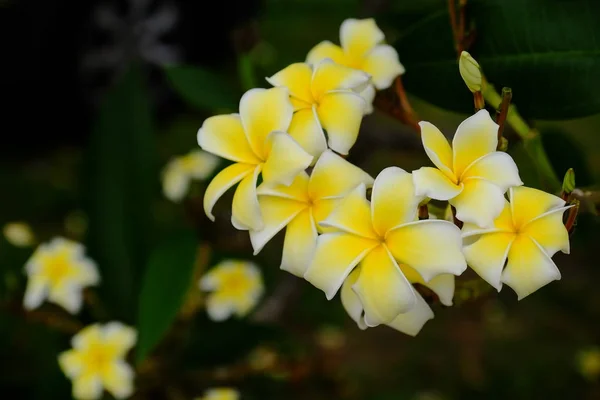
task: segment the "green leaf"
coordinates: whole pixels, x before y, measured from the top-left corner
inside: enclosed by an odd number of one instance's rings
[[[138,362],[142,361],[158,343],[174,321],[185,299],[186,294],[192,283],[197,249],[197,240],[193,232],[186,231],[172,236],[153,251],[151,255],[143,282],[140,295],[138,321],[138,329],[140,337],[137,347],[136,356]]]
[[[215,72],[198,67],[181,65],[183,66],[176,66],[166,67],[165,70],[167,77],[174,90],[178,92],[181,97],[191,105],[200,109],[215,110],[236,110],[238,106],[240,95],[240,91],[233,82],[226,77]]]
[[[156,156],[154,130],[149,98],[140,69],[134,65],[108,93],[102,106],[90,140],[87,158],[87,174],[86,181],[87,209],[89,216],[88,243],[91,256],[98,262],[102,280],[100,288],[102,299],[112,316],[128,323],[133,323],[140,280],[152,239],[152,216],[151,205],[152,197],[158,187],[157,182]]]
[[[507,86],[513,88],[514,100],[522,114],[530,118],[555,120],[586,116],[600,111],[600,81],[592,77],[600,67],[600,24],[596,23],[600,10],[600,3],[587,0],[557,1],[537,0],[470,0],[467,5],[468,20],[474,22],[476,29],[476,41],[469,51],[480,64],[486,77],[497,87]],[[406,68],[405,83],[408,91],[438,106],[459,112],[473,113],[472,97],[459,75],[446,1],[427,1],[419,10],[410,14],[413,22],[409,25],[397,25],[403,30],[395,45]],[[406,22],[406,15],[398,15],[398,21]]]

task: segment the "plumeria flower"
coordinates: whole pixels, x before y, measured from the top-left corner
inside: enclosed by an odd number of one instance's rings
[[[373,179],[365,172],[328,149],[319,158],[310,176],[304,172],[298,175],[290,186],[279,185],[275,186],[262,185],[258,187],[259,202],[265,222],[265,228],[259,231],[250,231],[250,238],[256,255],[260,252],[266,243],[270,240],[281,230],[287,227],[284,243],[281,268],[301,277],[310,263],[316,243],[318,232],[324,231],[318,226],[350,191],[362,183],[370,187],[373,183]]]
[[[361,71],[343,66],[328,59],[324,59],[312,67],[305,63],[293,63],[266,80],[274,86],[280,86],[288,88],[295,111],[288,133],[307,151],[317,158],[327,147],[327,143],[323,130],[327,132],[329,147],[341,154],[347,154],[356,141],[366,105],[365,100],[357,93],[369,84],[369,75]]]
[[[35,241],[35,237],[31,228],[29,225],[23,222],[11,222],[4,225],[3,229],[3,233],[6,240],[14,246],[19,247],[29,247],[33,245]]]
[[[481,110],[460,124],[453,139],[451,148],[445,136],[433,125],[427,122],[420,122],[422,142],[428,156],[437,168],[423,167],[413,173],[417,194],[440,200],[448,200],[450,204],[456,208],[456,217],[461,221],[475,224],[481,227],[490,226],[504,207],[504,194],[510,187],[522,185],[517,166],[512,158],[505,152],[496,151],[498,140],[497,136],[498,126],[491,118],[487,110]]]
[[[83,288],[90,286],[95,286],[101,281],[94,261],[86,257],[84,247],[80,244],[64,238],[58,237],[48,243],[44,243],[39,246],[25,265],[25,271],[28,276],[28,282],[24,298],[24,309],[31,310],[39,307],[46,298],[51,302],[61,306],[73,315],[80,311],[83,301]]]
[[[227,319],[233,314],[239,317],[247,315],[256,305],[264,293],[264,288],[261,273],[258,267],[252,262],[232,260],[225,260],[220,263],[203,276],[198,284],[201,290],[211,292],[206,301],[207,312],[210,318],[215,321],[222,321]]]
[[[205,395],[197,400],[240,400],[240,394],[237,390],[230,388],[214,388],[206,391]]]
[[[310,166],[313,159],[287,132],[293,115],[293,107],[290,101],[288,91],[284,88],[272,88],[270,89],[251,89],[242,96],[239,107],[240,114],[219,115],[208,118],[197,133],[198,143],[204,150],[234,162],[215,176],[208,186],[204,198],[204,208],[208,217],[214,221],[212,210],[218,199],[231,187],[240,182],[233,197],[232,214],[232,224],[238,229],[244,230],[253,229],[257,230],[262,229],[263,223],[256,192],[257,178],[262,173],[263,183],[291,185],[296,175]]]
[[[136,330],[119,322],[110,322],[103,325],[95,324],[85,327],[71,339],[72,349],[59,354],[58,360],[60,367],[65,375],[73,381],[73,398],[85,400],[101,399],[104,388],[117,399],[124,399],[129,397],[133,394],[134,371],[125,359],[127,354],[137,341],[137,335]]]
[[[334,44],[329,41],[324,41],[315,46],[308,54],[307,62],[314,65],[324,59],[328,58],[340,64],[366,72],[372,77],[372,84],[368,85],[361,93],[367,104],[366,114],[373,111],[372,104],[375,94],[375,89],[381,90],[390,87],[394,79],[406,71],[400,62],[396,50],[391,46],[382,43],[386,37],[378,27],[373,19],[346,19],[340,27],[340,35],[341,47]]]
[[[572,206],[565,206],[565,201],[558,197],[536,189],[521,186],[509,189],[510,203],[505,200],[503,209],[490,228],[483,229],[471,224],[464,224],[463,229],[463,237],[465,241],[464,253],[470,267],[482,278],[499,291],[504,283],[511,287],[517,294],[520,300],[554,280],[559,280],[562,276],[551,258],[559,250],[567,254],[570,250],[569,235],[563,223],[563,213]]]
[[[351,287],[359,299],[364,311],[363,322],[368,327],[391,323],[400,314],[408,312],[417,306],[418,297],[409,281],[398,264],[406,264],[417,272],[426,283],[442,273],[461,274],[467,267],[462,252],[462,244],[459,229],[448,221],[436,220],[417,220],[417,209],[422,198],[416,196],[411,174],[397,167],[390,167],[383,170],[375,179],[370,203],[366,198],[366,189],[363,183],[348,195],[321,225],[332,228],[318,238],[314,257],[304,277],[315,286],[324,291],[328,299],[332,298],[355,267],[360,264],[360,273]]]
[[[205,180],[214,172],[219,162],[219,158],[209,153],[199,150],[195,150],[183,156],[174,158],[168,163],[163,172],[163,194],[171,201],[177,202],[184,198],[188,191],[190,186],[191,180],[195,179],[200,180]]]

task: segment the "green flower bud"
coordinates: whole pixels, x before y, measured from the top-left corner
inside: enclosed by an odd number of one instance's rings
[[[475,59],[466,51],[462,51],[459,62],[459,70],[460,74],[470,91],[474,93],[481,91],[482,79],[481,70],[479,65]]]

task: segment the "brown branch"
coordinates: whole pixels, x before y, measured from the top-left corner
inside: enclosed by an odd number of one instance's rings
[[[68,334],[73,335],[83,328],[83,324],[60,311],[59,313],[40,310],[27,311],[23,309],[21,303],[0,303],[0,309],[15,316],[20,317],[31,323],[40,323],[52,329]]]
[[[502,90],[502,100],[499,108],[497,111],[497,116],[496,121],[499,126],[498,131],[498,149],[500,149],[502,145],[503,133],[511,102],[512,98],[512,92],[511,88],[505,87]]]

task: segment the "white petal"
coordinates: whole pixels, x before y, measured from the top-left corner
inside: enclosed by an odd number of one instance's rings
[[[23,305],[26,310],[32,310],[39,307],[42,303],[46,297],[48,293],[48,288],[46,280],[35,276],[31,276],[33,277],[29,278],[23,301]]]
[[[386,45],[378,45],[368,53],[362,67],[363,70],[371,75],[372,82],[380,90],[389,88],[396,77],[404,73],[405,69],[399,61],[398,53],[396,51],[392,46]]]
[[[73,384],[73,397],[76,399],[87,400],[91,400],[100,399],[102,396],[103,387],[101,377],[97,375],[92,375],[86,374],[74,379]]]
[[[209,184],[205,192],[203,203],[205,213],[210,220],[214,222],[215,218],[212,212],[214,206],[218,200],[222,197],[225,192],[247,176],[254,172],[256,165],[248,164],[242,164],[238,163],[229,166],[218,173]]]
[[[302,278],[311,263],[317,243],[317,230],[310,209],[306,209],[295,217],[287,226],[280,268]]]
[[[357,58],[363,56],[374,48],[378,44],[384,40],[385,36],[383,32],[378,27],[374,19],[370,18],[368,19],[347,19],[341,24],[340,31],[340,38],[342,47],[345,51],[347,53]]]
[[[232,306],[229,301],[226,301],[214,295],[210,295],[206,300],[206,307],[207,313],[210,319],[214,321],[219,322],[223,321],[227,319],[232,315],[233,311]]]
[[[505,204],[505,199],[502,190],[496,185],[483,179],[477,178],[469,178],[463,182],[464,186],[462,192],[457,196],[448,201],[456,208],[456,218],[464,222],[473,223],[482,228],[489,227],[493,225],[495,219],[499,216],[503,209]]]
[[[472,243],[465,245],[463,250],[468,264],[478,275],[497,290],[500,291],[502,285],[501,281],[501,277],[511,245],[515,238],[515,234],[502,232],[493,232],[481,235]]]
[[[372,85],[367,85],[365,89],[359,93],[361,97],[365,100],[366,105],[365,112],[364,114],[367,115],[372,114],[374,110],[373,106],[373,102],[375,98],[376,94],[376,90],[374,86]]]
[[[233,196],[232,209],[232,223],[237,229],[244,230],[260,230],[264,226],[256,191],[257,180],[260,173],[260,165],[254,169],[253,174],[245,176],[238,186]]]
[[[416,194],[434,199],[445,201],[455,197],[463,190],[462,185],[455,185],[443,172],[438,169],[430,167],[422,167],[412,173],[414,183],[416,190]]]
[[[391,322],[387,324],[389,326],[401,332],[411,336],[415,336],[419,333],[426,322],[434,318],[433,312],[427,303],[417,291],[415,291],[416,298],[416,302],[413,308],[411,308],[408,312],[400,314]]]
[[[134,391],[133,383],[134,377],[134,371],[124,360],[117,360],[108,368],[103,371],[103,383],[107,391],[113,395],[117,399],[125,399],[131,396]]]
[[[76,314],[80,311],[83,304],[83,290],[81,286],[70,282],[65,282],[57,286],[50,288],[48,297],[48,301],[52,302],[61,306],[67,311],[72,314]]]
[[[475,161],[488,154],[496,151],[498,140],[497,136],[498,126],[491,118],[487,110],[483,109],[472,116],[463,121],[458,127],[452,142],[453,154],[453,171],[457,177],[461,176],[464,171]]]
[[[296,176],[310,166],[313,160],[313,156],[307,153],[288,133],[276,131],[271,133],[268,139],[270,143],[271,148],[263,168],[263,180],[269,184],[282,184],[287,186],[293,183]]]
[[[482,178],[497,185],[505,193],[510,187],[519,186],[523,184],[519,176],[518,168],[511,156],[504,152],[494,152],[486,155],[471,164],[463,173],[461,179],[465,179],[469,177],[475,177]]]

